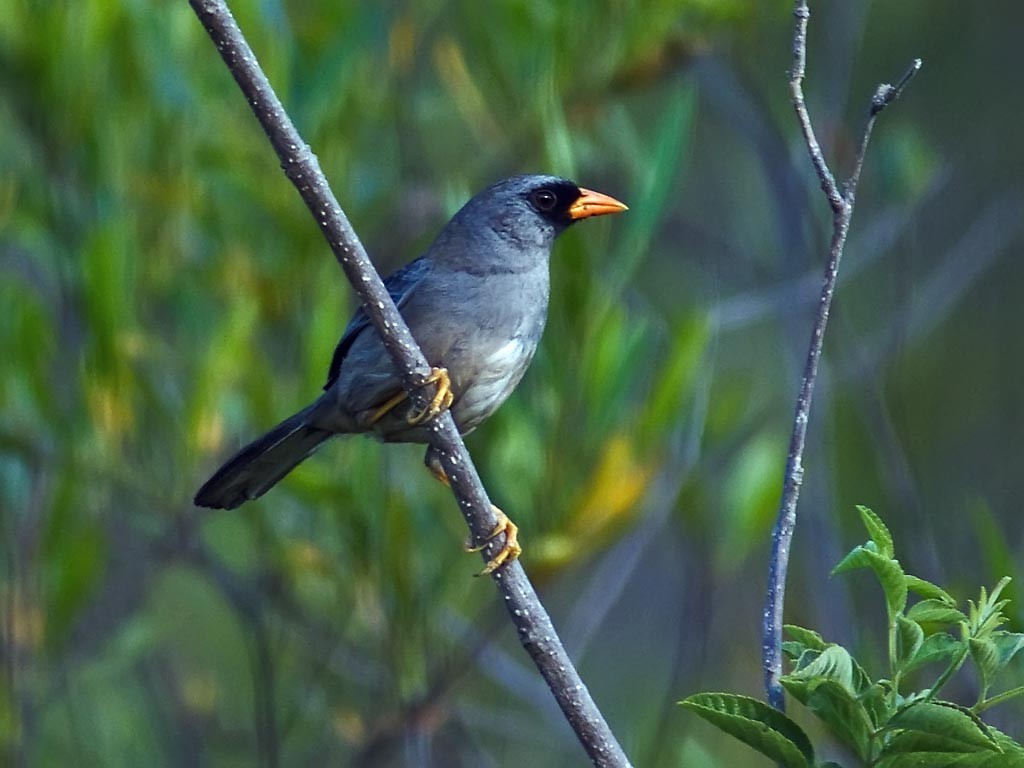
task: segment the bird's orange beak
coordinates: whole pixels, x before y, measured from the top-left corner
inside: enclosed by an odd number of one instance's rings
[[[581,188],[580,195],[569,209],[569,215],[572,220],[577,220],[595,216],[616,213],[628,210],[626,205],[611,197],[602,193]]]

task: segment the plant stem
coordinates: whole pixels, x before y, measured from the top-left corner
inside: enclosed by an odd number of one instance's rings
[[[966,659],[969,652],[969,647],[965,638],[963,649],[959,655],[951,662],[932,686],[925,695],[922,700],[927,702],[932,701],[940,690],[963,664]]]
[[[979,714],[994,706],[1005,702],[1013,698],[1024,695],[1024,686],[1019,686],[992,697],[977,704],[972,708],[975,713]]]
[[[782,671],[782,633],[786,577],[792,538],[796,523],[796,509],[804,472],[802,461],[810,412],[824,336],[838,275],[838,270],[853,213],[855,196],[867,147],[875,120],[888,104],[896,99],[922,64],[917,58],[896,86],[885,84],[879,86],[872,100],[869,115],[862,134],[851,177],[840,189],[828,166],[816,137],[806,104],[802,87],[806,66],[807,27],[810,14],[807,0],[796,0],[794,8],[793,66],[790,75],[791,98],[809,155],[833,214],[831,242],[816,316],[798,394],[785,471],[782,496],[772,536],[772,545],[763,622],[762,648],[765,689],[769,703],[783,711],[785,707],[784,692],[780,682]]]
[[[894,616],[890,619],[889,630],[889,640],[888,647],[890,663],[890,673],[892,704],[894,709],[899,696],[898,691],[900,674],[898,666],[897,651],[897,625],[896,617]]]

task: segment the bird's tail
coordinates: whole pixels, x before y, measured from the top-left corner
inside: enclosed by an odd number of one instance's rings
[[[223,465],[198,491],[194,499],[196,506],[221,509],[234,509],[247,501],[260,497],[318,448],[320,444],[335,433],[309,425],[316,403],[279,424],[263,436],[243,448]]]

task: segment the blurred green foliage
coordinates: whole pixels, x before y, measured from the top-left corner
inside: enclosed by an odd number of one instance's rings
[[[264,499],[231,513],[201,514],[189,504],[195,488],[229,452],[315,397],[353,301],[341,274],[187,3],[0,0],[0,640],[0,762],[27,765],[579,765],[583,756],[516,641],[487,583],[468,578],[480,564],[460,551],[463,527],[452,498],[420,468],[421,448],[335,440]],[[681,716],[671,702],[708,687],[759,694],[758,625],[767,545],[826,235],[824,212],[788,110],[789,3],[724,0],[353,3],[234,2],[242,28],[382,272],[413,258],[468,195],[497,178],[524,171],[560,172],[629,202],[630,214],[569,232],[556,246],[552,311],[542,351],[517,394],[469,442],[492,496],[521,526],[527,564],[611,726],[637,765],[746,764],[747,753]],[[811,108],[832,163],[846,168],[868,94],[920,54],[927,68],[880,123],[867,163],[814,414],[790,587],[789,617],[853,648],[882,620],[850,585],[823,582],[855,501],[887,509],[915,573],[964,588],[1013,571],[1021,549],[1016,503],[1024,492],[1020,339],[1022,142],[1012,56],[1024,12],[1009,1],[937,15],[927,3],[881,4],[814,2],[808,88]]]

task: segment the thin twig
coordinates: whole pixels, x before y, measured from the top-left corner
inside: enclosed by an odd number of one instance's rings
[[[282,168],[309,207],[393,360],[412,401],[422,407],[426,394],[422,385],[429,366],[385,288],[352,227],[330,189],[315,155],[298,134],[223,0],[189,0],[192,7],[226,63],[281,160]],[[518,560],[496,570],[492,575],[525,649],[530,655],[593,763],[598,766],[629,766],[629,762],[571,662],[545,610]],[[475,540],[484,540],[497,522],[487,495],[450,413],[444,413],[433,422],[430,444],[439,453],[460,508]],[[500,536],[482,551],[482,558],[490,559],[504,541]]]
[[[781,711],[785,708],[784,692],[780,682],[782,671],[781,647],[785,586],[791,542],[796,522],[796,508],[803,477],[802,461],[811,406],[824,335],[838,275],[838,270],[853,213],[856,191],[875,119],[887,106],[898,98],[904,88],[921,67],[921,60],[917,58],[896,85],[883,84],[879,86],[872,100],[850,178],[840,188],[829,168],[816,138],[803,93],[803,82],[806,65],[807,28],[810,14],[807,0],[796,0],[794,10],[793,65],[789,83],[793,105],[811,160],[833,213],[831,242],[816,317],[798,394],[784,478],[784,488],[773,533],[763,625],[762,648],[766,691],[769,703]]]
[[[810,13],[806,0],[797,0],[793,14],[796,20],[793,43],[793,63],[789,83],[792,101],[813,165],[821,183],[821,187],[829,201],[834,213],[840,213],[844,207],[844,202],[832,173],[829,169],[820,146],[817,140],[805,102],[802,86],[806,68],[807,29]]]
[[[922,60],[918,58],[913,60],[911,64],[895,86],[887,83],[880,84],[877,89],[872,99],[868,118],[866,122],[855,158],[853,171],[849,180],[844,187],[844,195],[850,207],[853,207],[867,148],[877,116],[891,103],[898,99],[905,87],[921,68]]]

